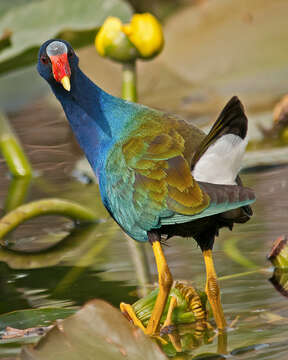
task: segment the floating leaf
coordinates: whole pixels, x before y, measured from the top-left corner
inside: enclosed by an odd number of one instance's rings
[[[40,308],[38,309],[31,309],[15,311],[0,315],[0,358],[5,357],[13,358],[20,354],[22,344],[35,343],[39,340],[40,336],[47,332],[47,327],[59,319],[63,319],[75,313],[76,310],[64,308]],[[21,333],[21,329],[29,331]],[[11,338],[3,336],[4,335],[10,335]],[[8,333],[5,329],[9,329]],[[30,328],[35,328],[34,331]]]
[[[38,326],[47,326],[54,322],[55,320],[59,319],[63,319],[75,313],[75,309],[59,308],[42,308],[38,309],[31,309],[15,311],[8,313],[0,315],[0,332],[3,332],[7,326],[15,328],[22,329],[30,328]]]
[[[1,344],[0,349],[0,359],[7,359],[12,360],[17,359],[17,354],[18,356],[21,350],[21,345],[18,343],[7,343],[5,344]]]
[[[123,359],[130,360],[135,359],[142,360],[162,360],[167,359],[155,342],[147,336],[140,330],[131,325],[119,311],[107,303],[101,300],[93,300],[85,305],[83,308],[74,315],[62,322],[61,325],[57,325],[44,337],[40,341],[35,347],[27,346],[22,350],[21,357],[22,360],[44,360],[48,359],[59,360],[77,360],[75,359],[87,360],[94,359],[96,355],[98,359],[113,360]]]
[[[123,0],[111,0],[103,2],[102,0],[44,0],[40,1],[31,1],[21,6],[11,8],[2,15],[0,24],[0,47],[2,43],[2,50],[0,54],[0,73],[30,64],[36,60],[39,46],[49,38],[60,37],[71,42],[74,47],[92,44],[97,30],[108,15],[117,16],[123,21],[128,21],[132,13],[131,7]],[[4,39],[9,44],[3,45]],[[4,37],[1,43],[1,36]]]
[[[286,28],[287,20],[288,2],[284,0],[265,1],[259,0],[244,0],[240,2],[232,0],[211,0],[207,1],[200,1],[197,6],[193,3],[179,11],[167,22],[165,29],[166,48],[163,59],[167,65],[184,79],[192,84],[198,84],[207,88],[209,82],[209,88],[221,95],[227,96],[235,92],[239,95],[246,105],[256,103],[266,105],[278,95],[282,95],[287,89],[287,74],[288,52],[282,49],[286,49],[287,39],[287,31],[282,31]],[[266,93],[265,89],[270,89]]]

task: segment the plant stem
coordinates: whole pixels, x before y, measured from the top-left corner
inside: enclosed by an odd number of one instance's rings
[[[228,280],[233,279],[240,277],[248,276],[252,274],[261,273],[265,274],[266,273],[270,273],[269,269],[267,268],[258,268],[253,270],[240,273],[233,274],[229,275],[221,276],[223,277],[218,277],[218,281]]]
[[[12,175],[16,177],[25,176],[32,176],[32,169],[30,164],[23,150],[19,141],[11,127],[7,118],[4,114],[0,112],[0,149],[6,161],[8,167]]]
[[[109,239],[107,237],[103,237],[100,241],[94,241],[94,245],[87,250],[83,255],[80,255],[78,259],[71,269],[65,275],[60,281],[53,291],[53,296],[58,296],[66,292],[68,288],[70,288],[85,271],[86,271],[87,267],[97,262],[97,258],[102,251],[107,245],[109,243]],[[99,228],[95,227],[93,232],[88,233],[89,238],[93,237],[95,239],[99,233]]]
[[[135,269],[137,278],[139,283],[140,296],[146,296],[149,292],[146,285],[150,282],[150,275],[148,262],[144,246],[130,238],[127,234],[126,236],[132,260],[134,264]],[[123,64],[122,85],[122,98],[129,101],[133,102],[137,102],[137,86],[136,65],[136,61],[131,62]]]
[[[31,181],[31,176],[24,176],[20,177],[13,177],[9,185],[8,194],[5,201],[4,208],[4,212],[7,213],[13,210],[19,206],[23,203],[27,194]]]
[[[123,64],[122,91],[122,97],[125,101],[126,100],[134,102],[137,102],[137,89],[136,68],[136,61],[132,61],[134,62],[125,63]]]
[[[147,256],[145,251],[144,244],[138,243],[127,235],[125,234],[127,241],[130,253],[134,266],[139,286],[139,296],[145,296],[149,294],[150,290],[146,285],[150,283],[151,279],[148,262]]]
[[[254,269],[258,267],[254,262],[244,256],[237,247],[238,242],[240,241],[240,237],[232,237],[225,241],[223,245],[223,249],[226,255],[234,261],[239,264],[249,269]]]
[[[0,245],[7,246],[6,242],[3,239],[4,236],[14,229],[23,222],[35,217],[45,215],[59,215],[68,217],[74,220],[82,221],[87,222],[95,222],[96,218],[93,211],[76,203],[70,201],[58,199],[50,198],[52,199],[45,199],[37,201],[31,202],[27,204],[20,206],[3,217],[0,221]]]

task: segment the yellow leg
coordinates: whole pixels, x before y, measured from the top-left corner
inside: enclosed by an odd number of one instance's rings
[[[219,330],[218,337],[217,352],[220,354],[228,354],[227,347],[228,346],[227,341],[227,332],[222,330]]]
[[[179,334],[177,333],[171,334],[173,333],[169,334],[168,335],[168,336],[172,344],[176,351],[177,352],[182,352],[181,338]]]
[[[156,302],[153,309],[151,317],[149,320],[146,330],[146,334],[153,336],[157,331],[159,326],[160,320],[164,310],[167,300],[173,281],[173,279],[167,264],[160,242],[156,240],[152,242],[152,246],[156,262],[158,272],[159,292],[157,296]]]
[[[220,291],[214,266],[212,255],[212,250],[204,250],[203,253],[206,269],[206,291],[209,302],[211,306],[216,323],[218,329],[225,329],[227,325],[224,315],[221,303],[220,295]]]
[[[152,242],[152,246],[156,262],[159,278],[159,292],[150,318],[146,329],[141,321],[137,317],[131,305],[123,303],[120,304],[120,308],[123,314],[127,314],[129,318],[133,321],[134,325],[139,327],[148,335],[153,336],[157,333],[162,315],[166,304],[167,300],[173,281],[172,276],[169,269],[161,246],[160,242],[157,240]],[[171,311],[170,318],[172,317],[173,308]],[[169,317],[169,311],[168,314]]]
[[[142,329],[144,333],[145,331],[146,333],[146,329],[142,323],[137,317],[132,306],[128,304],[124,303],[121,303],[120,305],[120,309],[123,314],[126,315],[127,313],[127,317],[132,320],[133,324],[138,327]]]
[[[170,302],[167,314],[167,316],[164,323],[162,327],[162,329],[171,325],[172,325],[172,318],[173,312],[175,308],[177,305],[177,299],[173,296],[172,295]]]
[[[128,321],[132,321],[134,325],[140,328],[141,328],[144,333],[147,333],[146,329],[142,323],[137,317],[132,306],[128,304],[124,303],[120,303],[120,309],[123,314],[130,320]],[[167,345],[167,341],[162,338],[158,336],[153,336],[156,338],[164,345]]]
[[[172,325],[172,318],[175,307],[177,307],[177,299],[173,296],[171,296],[171,298],[167,314],[167,316],[161,329],[160,334],[160,336],[163,329],[165,332],[165,328],[166,328]],[[177,352],[181,352],[182,350],[181,342],[180,337],[178,333],[168,333],[168,336],[172,344]]]

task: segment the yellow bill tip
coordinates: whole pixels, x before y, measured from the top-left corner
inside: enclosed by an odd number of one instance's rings
[[[68,76],[64,76],[61,80],[61,83],[64,88],[66,91],[70,91],[71,87],[70,80]]]

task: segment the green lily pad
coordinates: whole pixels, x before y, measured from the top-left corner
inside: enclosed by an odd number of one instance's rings
[[[168,19],[165,29],[165,50],[162,58],[166,65],[177,74],[187,81],[201,88],[212,89],[214,97],[221,96],[226,98],[236,92],[244,102],[246,106],[255,105],[264,107],[287,90],[287,74],[288,52],[285,51],[288,37],[286,29],[287,19],[288,2],[282,0],[266,1],[256,0],[252,1],[246,0],[239,2],[232,0],[210,0],[187,6]]]
[[[0,315],[0,332],[3,332],[7,326],[19,329],[24,329],[39,326],[47,326],[59,319],[63,319],[75,313],[75,309],[59,308],[41,308],[39,309],[31,309],[15,311],[8,313]]]
[[[19,6],[5,7],[0,16],[0,73],[12,70],[16,68],[25,66],[36,61],[39,46],[49,38],[60,37],[69,41],[76,47],[82,46],[93,43],[94,38],[98,28],[104,21],[107,16],[117,16],[124,22],[128,21],[132,13],[131,7],[123,0],[111,0],[103,2],[102,0],[83,0],[79,1],[63,0],[43,0],[41,1],[29,1]]]
[[[46,327],[57,321],[55,320],[63,319],[75,313],[76,310],[64,308],[42,308],[37,309],[31,309],[15,311],[0,315],[0,359],[4,358],[15,359],[20,353],[21,349],[21,345],[35,343],[39,341],[41,335],[40,334],[41,327]],[[6,327],[14,328],[23,330],[31,328],[39,328],[39,331],[33,331],[28,335],[16,336],[14,337],[1,339],[1,335],[5,332]]]
[[[29,3],[33,1],[39,1],[37,0],[12,0],[10,1],[1,1],[0,6],[0,16],[2,16],[8,11],[15,8],[15,7],[23,5]]]
[[[57,360],[74,360],[78,359],[85,360],[96,359],[114,360],[123,359],[130,360],[135,359],[142,360],[162,360],[167,359],[155,342],[144,334],[140,329],[137,329],[127,321],[120,311],[105,302],[101,300],[93,300],[85,305],[83,308],[74,315],[63,321],[60,326],[58,324],[45,336],[40,341],[35,347],[31,346],[24,346],[20,359],[25,360],[46,360],[50,359]]]

